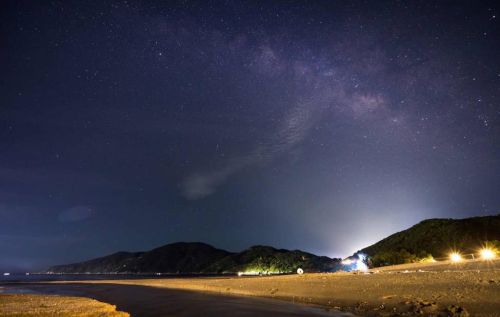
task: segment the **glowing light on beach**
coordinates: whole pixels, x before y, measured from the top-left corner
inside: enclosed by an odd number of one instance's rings
[[[359,271],[368,271],[368,267],[365,262],[366,256],[367,255],[361,254],[357,254],[358,258],[358,259],[355,264],[356,264],[355,269]]]
[[[345,259],[341,262],[342,264],[343,265],[350,265],[354,262],[350,259]]]
[[[480,250],[480,255],[483,260],[491,260],[495,258],[496,256],[496,252],[494,250],[487,248],[483,248],[485,249]]]
[[[248,270],[250,271],[243,271],[245,272],[241,271],[236,274],[241,277],[242,276],[250,276],[261,275],[264,273],[262,272],[256,271],[252,271]]]
[[[452,262],[458,262],[462,261],[462,255],[457,252],[452,252],[449,257]]]
[[[346,259],[342,260],[341,264],[345,266],[346,266],[345,270],[352,271],[367,271],[368,267],[365,262],[366,258],[365,254],[358,253],[356,255]]]
[[[421,259],[420,262],[421,263],[431,263],[438,262],[431,256],[429,256],[429,257]]]

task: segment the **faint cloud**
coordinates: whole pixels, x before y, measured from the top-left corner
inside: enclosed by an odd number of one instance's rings
[[[203,198],[209,196],[215,192],[217,187],[223,183],[231,174],[239,169],[235,166],[230,165],[223,169],[207,173],[199,173],[190,175],[182,182],[181,187],[182,193],[185,198],[191,200],[195,200]]]
[[[76,222],[81,221],[87,219],[91,217],[93,213],[93,209],[91,207],[87,206],[75,206],[65,210],[58,215],[58,219],[59,221],[64,223],[71,222]]]
[[[247,155],[238,156],[228,161],[226,166],[217,170],[203,173],[194,173],[185,178],[181,183],[181,188],[182,194],[186,199],[195,200],[204,198],[214,193],[220,185],[224,183],[229,177],[248,166],[269,163],[279,156],[290,150],[298,144],[304,139],[313,123],[313,108],[311,103],[301,103],[286,114],[279,129],[273,135],[262,142]]]

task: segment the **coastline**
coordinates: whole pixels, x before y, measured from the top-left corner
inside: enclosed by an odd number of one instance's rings
[[[351,314],[335,311],[312,305],[293,304],[266,298],[230,295],[153,287],[137,285],[122,285],[102,283],[94,284],[79,283],[49,284],[38,283],[30,285],[21,285],[37,292],[47,294],[58,294],[64,296],[77,296],[90,298],[115,305],[118,310],[127,312],[133,317],[151,317],[164,316],[187,317],[197,316],[212,317],[257,316],[262,317],[355,317]]]
[[[404,315],[463,316],[500,316],[500,259],[487,262],[475,261],[467,261],[457,264],[445,262],[422,264],[409,264],[376,269],[366,274],[342,273],[324,273],[297,275],[251,277],[205,277],[154,279],[73,281],[62,281],[25,284],[19,284],[32,289],[76,289],[81,293],[92,293],[92,288],[113,289],[117,292],[115,299],[132,287],[137,290],[151,289],[159,301],[162,295],[189,294],[199,299],[217,295],[242,296],[249,298],[263,298],[297,303],[320,306],[327,310],[347,312],[357,315],[382,316]],[[149,298],[151,306],[157,304],[154,299]],[[104,298],[106,302],[115,303]],[[120,309],[127,310],[117,305]]]
[[[438,314],[460,316],[466,316],[465,311],[474,316],[500,316],[500,260],[489,262],[471,261],[455,264],[445,262],[422,264],[409,264],[372,270],[372,274],[334,273],[255,277],[193,278],[139,280],[93,281],[89,283],[109,283],[127,285],[136,285],[183,290],[224,294],[264,297],[314,305],[361,315],[365,314],[384,316],[395,314]]]

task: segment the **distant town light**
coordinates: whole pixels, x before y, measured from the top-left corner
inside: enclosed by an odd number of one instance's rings
[[[496,256],[496,252],[493,250],[488,248],[484,248],[480,250],[480,255],[483,260],[491,260],[495,258]]]
[[[461,254],[457,252],[452,252],[449,257],[450,257],[451,262],[459,262],[463,260]]]

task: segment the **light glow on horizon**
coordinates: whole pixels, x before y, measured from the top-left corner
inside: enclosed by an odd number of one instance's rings
[[[350,265],[354,262],[350,259],[345,259],[341,262],[342,264],[343,265]]]
[[[366,263],[365,262],[366,258],[366,254],[357,253],[354,258],[354,256],[353,257],[342,260],[341,264],[348,267],[347,269],[349,270],[356,271],[361,271],[365,272],[368,271],[368,267]],[[356,257],[358,258],[356,260],[355,257]]]
[[[452,252],[449,257],[450,257],[450,261],[453,262],[459,262],[463,260],[462,255],[460,253],[456,252]]]
[[[368,267],[365,262],[366,258],[366,255],[360,253],[356,256],[358,256],[358,260],[356,262],[356,270],[365,272],[368,271]]]

